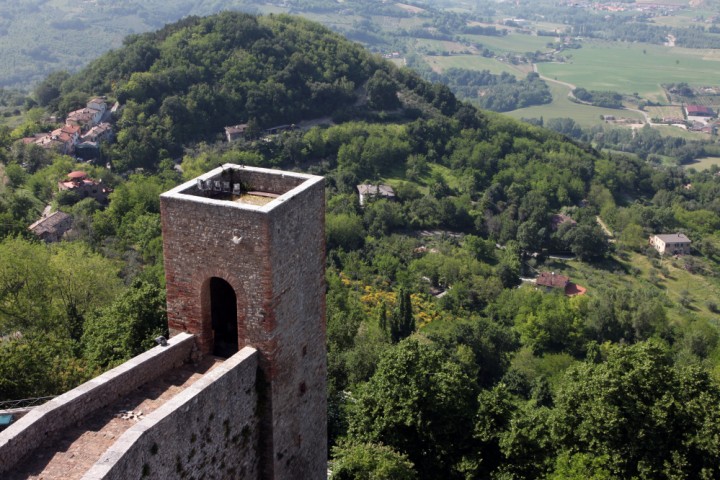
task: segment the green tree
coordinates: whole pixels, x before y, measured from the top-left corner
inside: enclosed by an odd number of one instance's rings
[[[167,335],[167,324],[164,291],[158,287],[146,282],[136,281],[131,288],[119,297],[113,303],[88,318],[82,340],[85,357],[92,368],[103,369],[120,363],[154,346],[154,339],[159,335]]]
[[[718,453],[720,445],[720,428],[717,421],[720,416],[720,388],[705,372],[696,367],[684,368],[674,365],[670,349],[656,341],[649,341],[631,346],[610,346],[606,361],[601,363],[587,362],[571,368],[567,373],[556,397],[556,408],[553,414],[552,434],[558,447],[566,451],[589,454],[590,458],[607,458],[606,468],[614,475],[623,478],[715,478],[718,474]]]
[[[0,341],[0,400],[11,400],[60,394],[88,379],[93,374],[85,366],[84,362],[73,355],[74,347],[70,340],[48,332],[30,332]]]
[[[345,443],[333,448],[332,474],[330,480],[384,480],[388,479],[399,480],[413,480],[418,477],[406,455],[398,453],[388,446],[369,443]]]
[[[368,104],[373,108],[379,110],[393,110],[400,107],[400,101],[398,97],[398,87],[394,80],[383,70],[377,70],[367,84]]]
[[[431,344],[409,339],[401,342],[383,356],[373,377],[355,392],[354,401],[350,406],[348,435],[354,441],[383,444],[400,453],[406,454],[415,466],[420,478],[455,478],[453,472],[464,456],[472,452],[472,431],[465,426],[472,424],[476,406],[477,391],[470,375],[463,364]]]
[[[398,306],[394,311],[390,321],[390,335],[392,343],[396,343],[409,336],[414,332],[416,327],[412,308],[410,292],[402,288],[398,294]]]

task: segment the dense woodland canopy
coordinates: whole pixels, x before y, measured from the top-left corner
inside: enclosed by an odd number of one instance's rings
[[[716,171],[696,172],[658,166],[637,156],[601,152],[540,126],[520,122],[461,103],[444,85],[426,83],[415,73],[394,67],[317,24],[287,16],[254,17],[236,12],[205,18],[189,18],[153,33],[129,37],[122,48],[99,59],[78,75],[48,77],[35,94],[42,107],[62,113],[98,94],[125,105],[116,123],[118,141],[103,152],[111,171],[16,142],[24,135],[45,129],[41,115],[29,115],[27,124],[0,132],[0,375],[1,399],[58,393],[147,348],[165,321],[158,195],[163,191],[223,162],[301,170],[327,176],[327,313],[329,426],[335,478],[579,478],[720,478],[720,405],[717,306],[688,283],[717,292],[719,271],[720,181]],[[76,224],[69,239],[53,246],[38,243],[26,229],[47,202],[73,215]],[[115,188],[105,209],[91,199],[57,198],[55,182],[77,167]],[[573,297],[520,285],[522,277],[570,265],[582,274],[589,294]],[[682,231],[693,239],[693,256],[663,260],[646,247],[648,233]],[[381,181],[395,187],[397,201],[379,199],[359,207],[356,184]],[[247,140],[222,142],[222,126],[246,122],[251,126]],[[317,120],[320,125],[269,135],[264,128]],[[599,214],[616,234],[610,243],[595,220]],[[576,220],[553,227],[552,215],[562,212]],[[548,257],[553,252],[575,256],[568,264]],[[677,278],[689,279],[679,296],[672,286]]]

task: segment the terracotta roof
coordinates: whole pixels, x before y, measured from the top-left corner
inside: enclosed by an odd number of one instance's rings
[[[569,282],[569,277],[561,275],[558,275],[553,272],[541,272],[536,280],[536,284],[541,286],[545,286],[555,288],[565,288]]]
[[[87,177],[87,173],[83,171],[73,171],[68,174],[67,177],[71,179],[81,179]]]
[[[688,115],[695,115],[699,114],[704,115],[715,115],[712,109],[708,107],[700,105],[687,105],[686,108]]]
[[[568,296],[584,295],[585,294],[587,290],[586,288],[571,282],[570,282],[566,285],[565,290],[565,294]]]

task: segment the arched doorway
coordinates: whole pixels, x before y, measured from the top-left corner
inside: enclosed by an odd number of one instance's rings
[[[213,333],[213,354],[225,358],[230,357],[238,351],[238,333],[237,302],[236,293],[230,284],[226,281],[217,277],[212,277],[209,282],[210,304],[211,322]]]

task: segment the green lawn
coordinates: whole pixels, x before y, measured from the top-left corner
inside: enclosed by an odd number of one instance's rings
[[[685,165],[685,168],[693,168],[699,171],[708,170],[712,165],[716,165],[720,166],[720,157],[708,157],[704,158],[696,159],[695,163]]]
[[[547,105],[535,106],[521,109],[506,113],[515,118],[538,118],[543,117],[544,119],[568,117],[572,118],[582,126],[587,127],[603,123],[600,117],[602,115],[613,115],[617,118],[623,117],[641,120],[643,116],[638,113],[629,111],[596,107],[571,102],[568,98],[568,94],[570,90],[567,86],[562,85],[552,82],[547,82],[553,95],[553,102]]]
[[[604,287],[619,289],[633,287],[638,288],[659,288],[675,304],[667,309],[669,321],[683,325],[690,317],[701,318],[719,327],[718,316],[708,310],[706,302],[720,300],[720,282],[712,277],[690,273],[681,267],[681,261],[670,258],[661,258],[661,265],[667,269],[668,277],[658,273],[660,280],[657,287],[653,286],[649,281],[649,273],[653,268],[648,256],[631,252],[625,260],[616,256],[609,260],[600,268],[574,260],[566,261],[556,260],[548,262],[543,267],[569,276],[573,282],[587,288],[587,295],[593,295],[593,288]],[[691,302],[688,310],[678,304],[682,292],[688,292]],[[698,256],[698,260],[705,260]]]
[[[707,140],[711,138],[708,134],[697,132],[691,132],[681,128],[665,125],[658,125],[653,127],[659,131],[663,136],[673,136],[683,138],[689,140]]]
[[[547,51],[546,43],[556,40],[552,37],[541,37],[530,35],[512,33],[504,36],[463,35],[462,38],[481,44],[485,47],[500,53],[518,53],[535,52],[536,50]]]
[[[435,71],[443,71],[452,68],[459,68],[478,71],[487,70],[494,74],[498,74],[507,72],[519,78],[525,78],[527,73],[521,68],[490,58],[486,58],[479,55],[453,55],[451,56],[425,56],[424,59]]]
[[[539,72],[546,76],[594,90],[609,90],[629,94],[636,92],[648,99],[662,102],[667,101],[660,84],[672,82],[685,82],[697,85],[713,83],[720,66],[720,51],[676,48],[645,44],[635,44],[592,40],[584,42],[583,48],[566,52],[571,56],[569,63],[538,63]]]
[[[414,40],[414,48],[418,50],[427,51],[431,50],[439,53],[442,52],[457,52],[472,51],[471,47],[458,42],[442,40],[425,39],[419,38]]]

